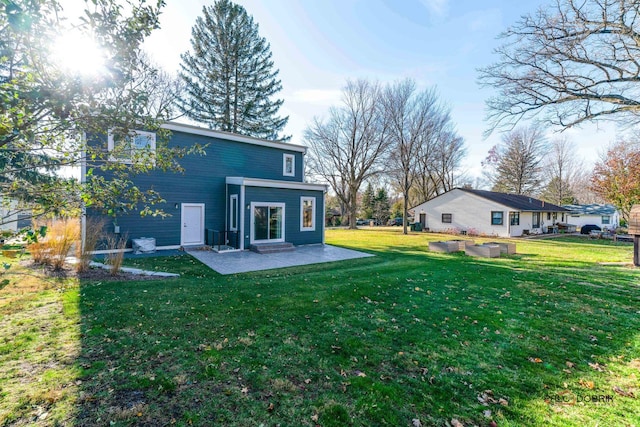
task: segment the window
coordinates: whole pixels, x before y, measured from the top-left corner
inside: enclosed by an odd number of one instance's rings
[[[315,231],[315,197],[301,197],[301,231]]]
[[[239,195],[235,194],[230,196],[230,208],[229,217],[230,215],[229,225],[230,231],[237,231],[238,215],[238,196]]]
[[[295,176],[295,156],[292,154],[284,154],[283,157],[283,175],[286,176]]]
[[[551,220],[551,213],[549,212],[547,212],[547,220]]]
[[[116,136],[109,131],[108,138],[108,149],[111,153],[112,160],[127,163],[133,163],[137,161],[148,159],[155,164],[154,158],[156,147],[156,134],[152,132],[138,131],[137,130],[124,137]]]
[[[491,224],[494,225],[503,225],[503,220],[504,212],[500,211],[492,211],[491,214]]]
[[[450,213],[442,213],[441,223],[452,223],[452,214]]]
[[[533,212],[532,215],[532,228],[540,228],[540,222],[541,216],[540,212]]]
[[[611,223],[610,216],[606,215],[603,215],[601,219],[602,224],[605,225],[609,225]]]
[[[520,212],[510,212],[510,225],[515,226],[520,225]]]

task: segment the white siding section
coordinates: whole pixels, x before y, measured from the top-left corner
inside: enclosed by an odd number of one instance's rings
[[[614,229],[619,226],[620,218],[618,211],[617,210],[614,214],[610,215],[610,224],[602,224],[602,215],[567,215],[567,223],[572,224],[577,226],[577,229],[580,229],[583,225],[592,224],[598,225],[602,229],[606,228],[609,229]]]
[[[510,208],[466,192],[459,189],[454,189],[414,208],[415,217],[419,219],[419,214],[423,212],[426,214],[426,227],[435,232],[442,232],[451,229],[468,232],[472,228],[476,233],[493,236],[510,237],[509,230],[509,216]],[[504,211],[503,225],[491,225],[491,211]],[[452,214],[452,222],[448,224],[441,221],[443,212]]]

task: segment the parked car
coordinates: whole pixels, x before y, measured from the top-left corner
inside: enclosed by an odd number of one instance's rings
[[[601,231],[601,228],[598,226],[594,224],[585,224],[587,225],[583,225],[580,230],[580,233],[583,234],[587,235],[591,233],[591,231]]]
[[[388,221],[387,225],[390,226],[402,226],[403,224],[403,219],[400,217],[396,218],[393,218]]]
[[[360,226],[364,225],[368,225],[369,224],[369,220],[363,219],[357,219],[356,221],[356,225]]]

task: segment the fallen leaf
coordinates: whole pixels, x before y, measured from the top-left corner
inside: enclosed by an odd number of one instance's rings
[[[542,363],[542,359],[535,357],[536,358],[530,357],[529,356],[528,360],[533,363]]]
[[[594,387],[594,383],[595,382],[582,379],[580,379],[578,383],[582,386],[589,389],[593,389]]]
[[[269,404],[267,408],[268,411],[270,412],[274,410],[274,405],[273,403],[269,403]]]
[[[249,389],[247,387],[243,387],[241,390],[241,393],[246,394],[248,393]]]
[[[367,376],[364,372],[357,370],[356,369],[355,374],[356,376],[361,377],[365,377]]]
[[[506,399],[502,398],[501,397],[498,401],[499,404],[503,406],[508,406],[508,401]]]
[[[315,414],[311,416],[311,420],[315,422],[317,422],[319,418],[319,415],[317,414]]]
[[[588,364],[591,368],[600,372],[604,371],[604,367],[598,363],[588,363]]]
[[[488,407],[490,403],[494,404],[498,402],[493,398],[493,394],[492,390],[486,390],[481,393],[481,394],[477,396],[477,400],[483,405]]]
[[[464,427],[464,424],[462,423],[458,420],[454,418],[453,418],[450,423],[452,427]]]
[[[414,419],[416,418],[412,419],[412,426],[415,427],[422,427],[421,421],[418,419]]]
[[[483,416],[486,418],[491,418],[492,414],[491,410],[486,410],[484,411],[483,412]]]
[[[633,392],[628,391],[624,390],[617,386],[614,386],[613,389],[614,392],[622,396],[626,397],[635,398],[635,396]]]
[[[575,366],[575,364],[573,362],[567,361],[565,363],[568,368],[574,368]]]
[[[309,384],[311,383],[311,379],[306,379],[304,380],[305,384]]]

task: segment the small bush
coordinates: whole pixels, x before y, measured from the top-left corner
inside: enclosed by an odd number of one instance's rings
[[[65,263],[66,258],[74,244],[79,240],[80,234],[80,228],[77,218],[68,218],[48,221],[45,225],[38,227],[41,231],[31,233],[32,241],[27,247],[35,263],[51,265],[56,271],[62,269]]]
[[[103,234],[103,230],[105,225],[105,221],[100,219],[91,218],[87,218],[85,224],[85,228],[84,245],[80,241],[77,246],[77,256],[78,262],[76,266],[77,271],[80,272],[85,271],[89,269],[89,265],[93,257],[93,253]]]
[[[126,235],[121,236],[119,235],[111,234],[106,238],[107,245],[107,249],[113,252],[105,254],[105,263],[110,266],[110,271],[112,275],[116,275],[120,270],[122,266],[124,255],[124,250],[126,247],[128,236]]]

